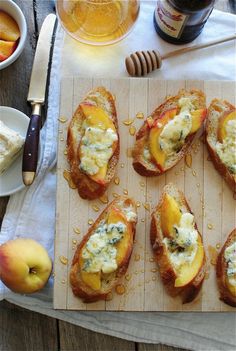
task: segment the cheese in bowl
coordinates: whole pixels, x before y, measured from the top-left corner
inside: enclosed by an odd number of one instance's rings
[[[0,174],[2,174],[5,170],[9,168],[10,166],[18,156],[19,155],[24,143],[24,138],[18,133],[12,129],[6,126],[3,121],[0,121]]]

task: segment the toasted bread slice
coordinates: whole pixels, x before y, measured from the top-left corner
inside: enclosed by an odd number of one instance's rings
[[[99,300],[105,300],[107,296],[116,284],[121,276],[125,274],[127,270],[132,252],[137,219],[137,214],[135,202],[131,199],[123,197],[119,197],[110,203],[98,218],[84,237],[78,247],[74,256],[70,273],[70,280],[73,292],[77,296],[81,298],[86,302],[93,302]],[[122,238],[118,241],[114,235],[118,235],[117,231],[111,234],[110,229],[113,230],[116,223],[120,227],[119,232]],[[112,258],[109,253],[116,249],[116,255]],[[95,252],[93,250],[97,248],[99,245],[99,250]],[[108,244],[108,239],[111,240]],[[110,237],[112,234],[114,237]]]
[[[218,99],[214,99],[211,103],[208,109],[208,116],[206,126],[206,141],[208,150],[212,161],[216,169],[223,177],[233,191],[236,192],[236,173],[232,172],[229,167],[225,164],[219,156],[217,152],[216,145],[219,144],[219,133],[222,133],[223,125],[222,121],[225,117],[231,113],[235,112],[235,107],[227,101]],[[235,153],[236,155],[236,148]],[[236,134],[235,137],[236,140]]]
[[[147,176],[157,176],[162,174],[173,167],[183,158],[191,144],[197,132],[201,127],[206,116],[205,96],[203,92],[196,90],[187,91],[183,89],[179,91],[178,95],[169,98],[154,111],[146,120],[136,135],[136,142],[133,151],[133,167],[140,175]],[[150,152],[150,136],[152,128],[157,126],[163,129],[163,117],[168,113],[174,112],[170,118],[166,118],[168,122],[181,112],[180,111],[179,100],[182,98],[188,98],[193,107],[193,111],[197,111],[201,112],[199,123],[199,127],[195,131],[191,132],[185,137],[183,145],[177,151],[170,155],[166,156],[161,168],[158,164],[152,152]],[[148,157],[145,156],[146,150],[148,153]],[[155,143],[159,145],[158,138]]]
[[[227,304],[233,307],[236,307],[236,285],[231,285],[227,273],[229,261],[225,256],[225,252],[227,248],[232,247],[231,245],[235,245],[236,241],[236,229],[234,229],[229,235],[217,258],[216,272],[217,276],[217,280],[220,293],[220,299],[226,303]],[[231,275],[234,277],[234,281],[236,282],[236,273],[235,273]],[[232,255],[235,258],[236,253],[234,248]]]
[[[174,185],[170,183],[164,187],[162,196],[156,208],[152,214],[150,233],[151,244],[158,264],[161,277],[164,285],[171,296],[181,295],[183,303],[191,302],[197,295],[202,285],[205,275],[205,254],[202,242],[202,237],[195,222],[191,231],[195,229],[196,240],[192,247],[190,241],[190,232],[188,232],[184,242],[181,245],[181,236],[178,222],[183,214],[187,214],[193,219],[190,208],[182,192],[177,189]],[[196,250],[191,262],[188,258],[192,251],[185,250]],[[175,264],[179,260],[183,261],[179,265]],[[171,232],[170,228],[174,229]]]
[[[83,101],[78,107],[73,116],[69,125],[67,137],[67,156],[69,164],[70,164],[71,178],[78,190],[80,196],[85,199],[94,199],[103,195],[115,174],[116,166],[118,162],[120,149],[119,142],[118,123],[114,99],[111,93],[103,87],[98,87],[89,92]],[[80,168],[81,159],[80,154],[80,148],[83,135],[83,123],[86,118],[82,107],[85,105],[94,106],[102,110],[114,125],[118,138],[111,157],[108,162],[103,181],[98,181]]]

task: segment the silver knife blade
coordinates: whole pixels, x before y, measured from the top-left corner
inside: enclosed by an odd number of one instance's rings
[[[30,84],[28,94],[27,101],[31,103],[39,103],[43,104],[45,100],[45,95],[48,69],[50,53],[52,37],[54,29],[56,19],[56,15],[52,14],[49,14],[44,21],[40,32],[36,49],[36,53],[34,59],[31,75]]]

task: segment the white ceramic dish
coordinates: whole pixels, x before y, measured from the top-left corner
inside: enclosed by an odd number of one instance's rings
[[[20,38],[18,45],[16,49],[10,57],[0,63],[0,70],[8,66],[14,62],[19,56],[23,50],[23,49],[25,45],[27,34],[27,26],[25,18],[21,10],[17,4],[11,0],[0,0],[0,9],[8,14],[13,18],[14,18],[18,25],[20,30],[21,35]]]
[[[19,156],[13,163],[4,173],[0,175],[0,197],[10,195],[24,188],[25,186],[22,180],[22,151]],[[0,120],[10,128],[18,132],[21,136],[25,138],[29,122],[29,118],[23,113],[15,109],[8,107],[4,106],[0,106]]]

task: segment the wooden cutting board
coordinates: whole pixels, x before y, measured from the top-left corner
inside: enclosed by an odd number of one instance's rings
[[[74,77],[62,78],[58,141],[57,191],[56,226],[54,275],[54,308],[59,309],[83,310],[132,311],[233,311],[233,308],[221,302],[218,297],[215,274],[215,263],[217,253],[225,241],[227,236],[235,226],[236,213],[235,202],[232,192],[222,178],[214,168],[204,144],[203,137],[199,137],[192,146],[190,155],[187,160],[183,160],[172,169],[160,177],[150,178],[141,177],[132,169],[132,159],[130,155],[135,139],[134,132],[143,124],[143,119],[138,117],[147,116],[164,100],[167,95],[175,95],[180,88],[197,88],[203,90],[207,97],[207,105],[214,97],[226,99],[235,105],[235,83],[220,81],[164,81],[153,79],[85,79]],[[68,123],[78,104],[91,89],[103,85],[115,95],[121,143],[120,160],[117,169],[115,181],[110,184],[107,194],[110,202],[118,194],[127,194],[135,199],[140,205],[138,209],[138,221],[134,249],[127,274],[121,280],[112,293],[109,300],[86,304],[73,295],[69,282],[69,274],[71,262],[77,245],[81,240],[91,224],[99,215],[106,205],[99,200],[91,201],[82,200],[79,196],[76,189],[72,189],[67,181],[66,139]],[[198,227],[203,235],[204,244],[207,256],[207,275],[201,292],[194,302],[183,305],[178,297],[173,298],[166,294],[160,279],[149,241],[150,216],[159,199],[164,185],[169,182],[173,182],[183,191],[194,213]],[[123,122],[134,119],[130,126]]]

